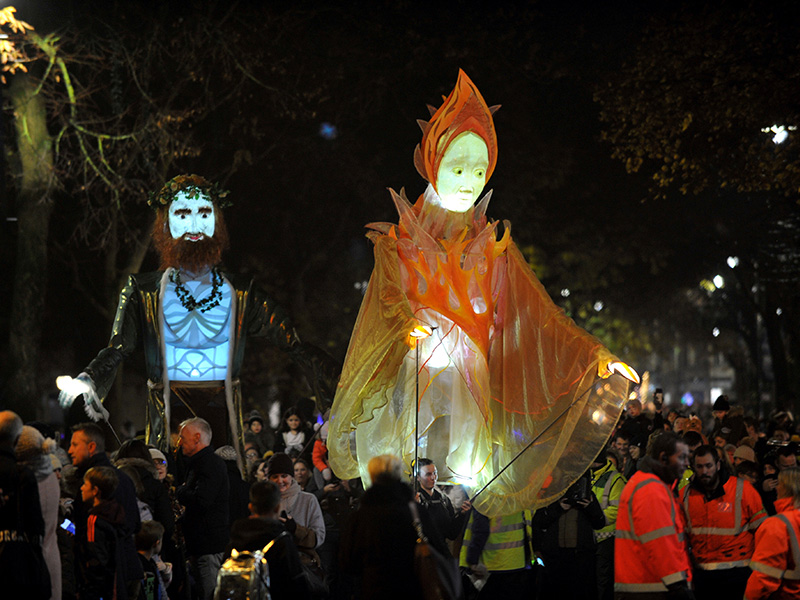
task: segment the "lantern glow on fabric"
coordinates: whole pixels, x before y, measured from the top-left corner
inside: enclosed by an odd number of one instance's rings
[[[501,473],[474,502],[477,510],[490,517],[546,505],[560,497],[584,472],[607,441],[628,397],[629,379],[608,369],[613,362],[625,366],[616,369],[634,379],[635,371],[614,357],[598,340],[580,328],[554,304],[512,240],[508,221],[498,239],[498,222],[487,220],[486,211],[491,193],[464,212],[448,210],[437,192],[436,177],[450,147],[465,131],[477,135],[485,144],[481,155],[488,158],[485,183],[490,179],[498,156],[492,112],[470,79],[460,70],[456,87],[427,123],[422,122],[423,138],[415,153],[415,166],[430,185],[413,206],[402,193],[390,192],[399,214],[399,223],[370,223],[368,236],[374,244],[375,265],[355,326],[331,414],[328,444],[331,466],[339,478],[361,477],[367,482],[366,465],[371,457],[386,453],[398,455],[409,468],[416,452],[436,462],[441,479],[481,487]],[[420,324],[432,328],[432,336],[417,340],[421,357],[418,373],[414,346],[409,346],[409,332]],[[419,448],[415,448],[415,384],[419,380]]]

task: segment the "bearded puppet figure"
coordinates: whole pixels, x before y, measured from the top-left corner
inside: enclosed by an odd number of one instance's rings
[[[483,514],[494,516],[550,504],[584,473],[607,441],[619,417],[635,372],[610,354],[599,341],[577,326],[553,303],[512,240],[508,222],[498,240],[498,223],[486,220],[490,192],[474,205],[497,164],[497,144],[492,114],[472,81],[460,70],[456,87],[428,122],[421,122],[423,138],[415,153],[415,166],[429,185],[413,206],[402,193],[390,192],[399,213],[399,224],[377,223],[369,225],[376,263],[352,336],[332,411],[328,442],[331,466],[338,477],[367,477],[366,465],[370,457],[385,453],[399,454],[408,466],[417,454],[435,460],[442,478],[480,488],[494,479],[474,504]],[[419,342],[419,358],[409,333],[420,324],[433,329],[433,335]],[[534,444],[514,460],[534,440]]]
[[[242,400],[238,376],[242,365],[246,338],[250,336],[268,336],[275,346],[290,353],[304,370],[320,401],[325,394],[320,386],[326,385],[320,366],[324,356],[311,346],[301,343],[288,318],[280,308],[254,287],[252,279],[235,277],[219,268],[221,255],[228,243],[228,235],[221,209],[227,206],[227,192],[197,175],[181,175],[170,180],[148,203],[157,212],[153,238],[161,259],[161,271],[132,275],[121,292],[110,342],[77,378],[89,391],[83,391],[87,414],[96,420],[109,417],[102,403],[113,383],[118,366],[141,341],[144,347],[148,381],[146,416],[146,441],[164,451],[169,451],[170,430],[184,419],[197,415],[212,424],[214,446],[232,444],[243,456]],[[68,406],[79,393],[62,391],[60,398],[62,406]]]

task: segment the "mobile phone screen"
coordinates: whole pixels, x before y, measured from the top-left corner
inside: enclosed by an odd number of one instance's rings
[[[64,520],[60,525],[61,528],[67,531],[73,535],[75,534],[75,524],[71,521],[68,519],[64,519]]]

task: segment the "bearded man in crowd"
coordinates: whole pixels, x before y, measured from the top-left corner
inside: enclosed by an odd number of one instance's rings
[[[242,401],[239,379],[247,336],[267,336],[275,346],[289,353],[304,370],[319,402],[333,394],[319,386],[332,379],[326,355],[312,346],[301,343],[288,318],[281,308],[255,288],[253,279],[236,277],[220,269],[221,255],[228,245],[228,235],[221,209],[229,205],[227,191],[197,175],[180,175],[167,182],[147,203],[157,211],[152,239],[161,258],[160,271],[131,275],[120,294],[110,342],[76,379],[83,386],[62,391],[60,396],[61,406],[68,406],[83,393],[87,414],[96,420],[109,418],[102,404],[113,383],[118,366],[135,348],[140,340],[144,347],[148,384],[146,415],[146,441],[163,451],[168,451],[171,423],[178,423],[189,417],[200,417],[208,421],[220,446],[228,443],[236,448],[242,465],[243,446]]]

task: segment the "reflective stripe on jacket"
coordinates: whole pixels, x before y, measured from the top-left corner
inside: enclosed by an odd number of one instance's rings
[[[645,466],[645,470],[637,471],[625,487],[621,496],[616,525],[615,546],[615,592],[665,592],[670,584],[691,579],[690,563],[686,542],[685,521],[682,509],[671,488]]]
[[[754,548],[755,532],[767,516],[760,495],[750,483],[738,477],[729,477],[722,486],[723,495],[707,500],[705,494],[693,484],[683,489],[682,495],[688,523],[689,540],[698,568],[705,570],[725,569],[748,566]]]
[[[746,600],[766,598],[773,600],[792,599],[800,598],[800,510],[793,505],[792,498],[781,498],[774,503],[780,514],[767,518],[755,534],[755,549],[749,565],[753,571],[748,581],[745,593]]]
[[[622,474],[615,469],[612,461],[608,460],[605,465],[592,474],[592,490],[597,498],[605,517],[606,525],[595,531],[595,541],[601,541],[614,536],[619,503],[626,481]]]
[[[476,565],[479,559],[489,571],[505,571],[521,569],[527,566],[527,558],[532,557],[531,542],[531,512],[527,510],[490,519],[473,509],[465,531],[460,554],[460,566]]]

